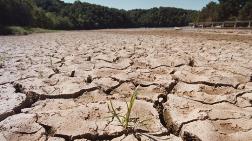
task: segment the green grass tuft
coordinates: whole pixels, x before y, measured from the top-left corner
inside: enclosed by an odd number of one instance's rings
[[[137,121],[131,119],[130,114],[131,116],[132,110],[134,105],[138,94],[137,89],[136,89],[132,95],[128,104],[126,101],[127,107],[127,111],[125,115],[124,116],[120,115],[114,107],[112,102],[110,100],[110,103],[108,105],[109,112],[113,115],[111,115],[112,120],[111,122],[116,118],[119,122],[121,125],[122,126],[126,129],[130,127],[129,123],[132,122],[136,123],[135,122]]]

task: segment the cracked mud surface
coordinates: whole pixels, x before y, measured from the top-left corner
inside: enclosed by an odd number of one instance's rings
[[[224,33],[227,37],[218,38],[225,35],[220,32],[202,31],[193,31],[195,32],[146,29],[139,29],[135,30],[111,30],[49,33],[24,36],[10,36],[0,37],[0,141],[70,141],[103,140],[124,141],[133,140],[161,140],[180,141],[184,140],[209,141],[252,141],[252,47],[250,41],[245,41],[252,38],[251,31],[240,31],[247,34],[242,36],[238,31]],[[132,118],[139,121],[146,120],[146,124],[133,124],[134,128],[126,131],[115,118],[112,122],[107,104],[111,101],[119,113],[125,113],[127,108],[125,101],[129,100],[136,87],[139,93],[132,114]],[[192,37],[188,36],[192,32]],[[211,39],[205,37],[209,35]]]

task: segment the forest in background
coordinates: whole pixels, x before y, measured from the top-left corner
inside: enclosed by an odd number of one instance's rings
[[[252,0],[219,0],[217,4],[217,2],[211,2],[204,7],[200,12],[197,20],[196,21],[204,22],[219,21],[227,21],[246,20],[252,20]]]
[[[186,26],[191,22],[208,21],[242,20],[252,20],[252,0],[219,0],[219,2],[211,2],[204,7],[201,11],[189,10],[180,9],[180,8],[163,7],[147,9],[121,10],[93,4],[77,1],[73,3],[68,3],[58,0],[0,0],[0,33],[3,26],[4,27],[14,26],[29,27],[36,27],[48,29],[73,30],[74,29],[90,29],[113,28],[151,27],[163,27]]]
[[[194,17],[197,13],[197,11],[166,7],[162,7],[149,9],[146,10],[142,9],[128,10],[130,11],[116,9],[88,3],[77,1],[73,3],[66,3],[62,1],[58,0],[0,0],[0,25],[5,26],[20,26],[37,27],[49,29],[87,29],[110,28],[119,28],[142,27],[163,27],[180,26],[184,26],[191,22]]]

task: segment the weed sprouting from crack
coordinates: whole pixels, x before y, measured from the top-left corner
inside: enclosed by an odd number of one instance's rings
[[[136,89],[132,95],[129,102],[130,103],[126,102],[127,108],[127,112],[123,115],[119,114],[117,109],[116,108],[115,109],[111,100],[110,101],[108,105],[109,113],[113,114],[108,118],[111,118],[111,121],[109,121],[108,125],[116,119],[117,119],[120,124],[123,128],[127,130],[128,129],[132,129],[136,128],[136,125],[141,125],[147,128],[147,124],[145,124],[146,122],[150,120],[151,119],[147,119],[140,121],[138,117],[136,118],[131,118],[131,115],[134,104],[138,94],[137,87]]]
[[[4,67],[4,57],[2,56],[0,56],[0,69]]]

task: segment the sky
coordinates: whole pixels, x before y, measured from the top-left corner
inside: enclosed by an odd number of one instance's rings
[[[144,9],[163,6],[164,7],[174,7],[187,9],[198,10],[202,9],[205,5],[211,1],[218,1],[216,0],[81,0],[81,1],[90,3],[97,4],[101,5],[115,8],[128,10],[133,9],[139,8]],[[76,0],[63,0],[66,2],[73,2]]]

